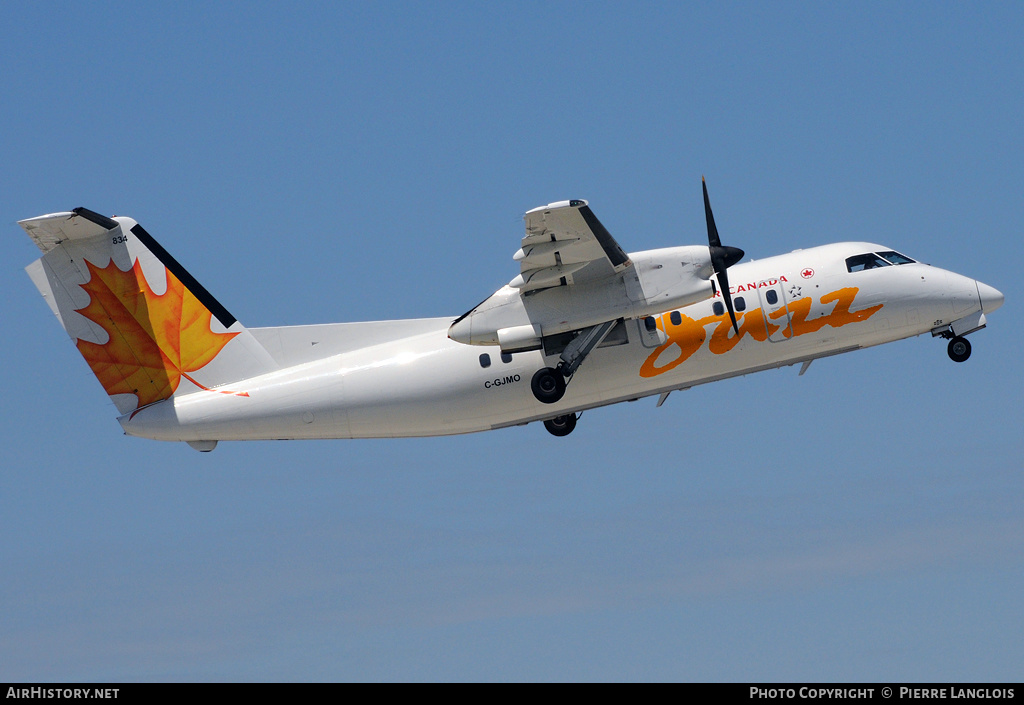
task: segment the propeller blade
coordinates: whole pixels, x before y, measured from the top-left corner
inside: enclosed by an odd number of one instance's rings
[[[741,249],[729,246],[722,246],[711,208],[705,180],[702,175],[702,185],[707,225],[710,257],[714,271],[718,278],[720,289],[735,332],[739,336],[739,330],[728,282],[727,269],[741,260],[745,253]]]
[[[718,274],[721,292],[735,332],[738,337],[739,334],[738,325],[731,296],[726,269],[724,267]]]
[[[714,219],[710,204],[705,180],[702,175],[702,184],[709,243],[709,247],[720,247],[721,243],[716,225]]]

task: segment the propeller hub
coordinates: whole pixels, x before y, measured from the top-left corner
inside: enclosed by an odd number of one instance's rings
[[[721,271],[736,264],[741,261],[745,254],[742,249],[730,246],[722,246],[710,246],[712,263],[713,261],[716,271]]]

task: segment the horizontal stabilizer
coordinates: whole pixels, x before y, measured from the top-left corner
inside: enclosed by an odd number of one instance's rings
[[[112,227],[117,227],[116,221],[103,217],[92,219],[78,213],[82,211],[92,216],[94,214],[86,209],[76,209],[77,212],[62,212],[49,214],[19,221],[18,223],[26,232],[43,253],[49,252],[62,243],[89,240],[106,235]],[[110,223],[101,225],[100,218]]]

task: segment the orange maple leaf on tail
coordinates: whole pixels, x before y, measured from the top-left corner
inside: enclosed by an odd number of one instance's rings
[[[212,314],[170,271],[166,271],[167,291],[157,296],[149,286],[137,259],[130,271],[121,271],[112,260],[106,268],[100,268],[87,261],[91,279],[81,287],[90,295],[90,303],[77,311],[106,331],[109,337],[108,343],[98,344],[78,339],[77,347],[109,395],[127,393],[137,395],[139,407],[168,398],[175,392],[182,376],[205,389],[186,374],[200,369],[210,362],[237,333],[215,333],[210,328]]]

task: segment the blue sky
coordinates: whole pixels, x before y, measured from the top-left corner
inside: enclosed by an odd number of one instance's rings
[[[0,63],[0,210],[5,314],[0,521],[0,680],[773,680],[964,681],[1019,680],[1024,653],[1024,495],[1018,279],[1022,264],[1024,121],[1024,6],[1018,3],[510,3],[282,3],[6,5]],[[586,413],[573,435],[556,440],[537,425],[463,437],[418,440],[225,443],[212,453],[121,436],[114,409],[22,270],[39,254],[14,221],[78,206],[136,218],[245,324],[252,326],[460,314],[513,277],[523,211],[552,201],[584,197],[627,251],[705,241],[700,175],[706,175],[722,239],[756,258],[838,240],[872,240],[996,286],[1008,297],[961,366],[947,360],[943,343],[923,337],[818,362],[801,378],[793,367],[675,393],[661,409],[650,399]]]

